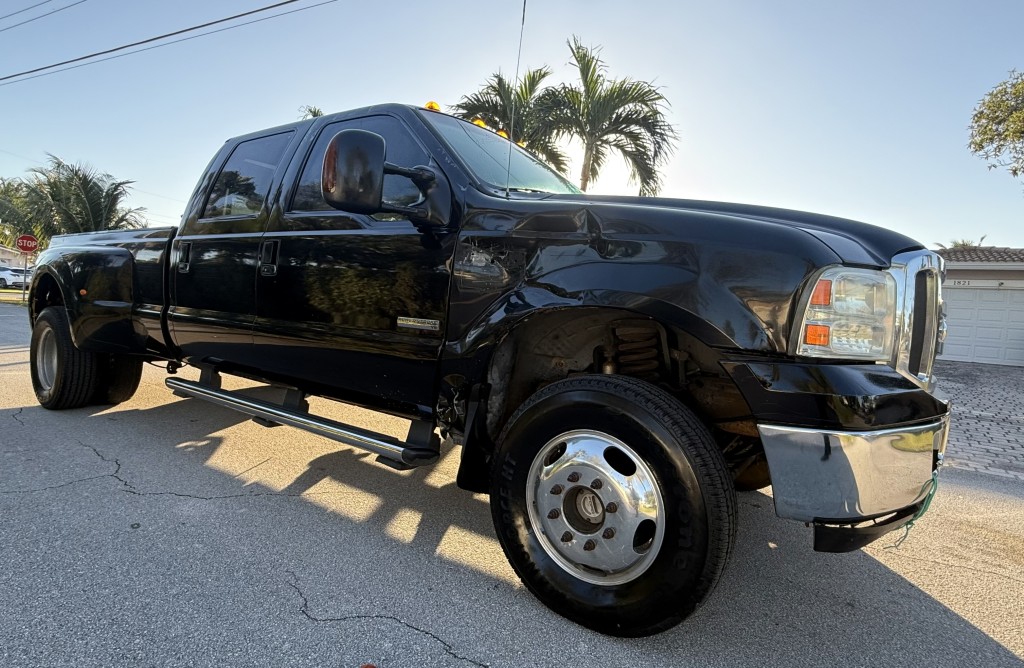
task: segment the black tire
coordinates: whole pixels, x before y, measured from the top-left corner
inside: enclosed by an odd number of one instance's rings
[[[69,322],[64,306],[52,306],[43,310],[36,319],[33,329],[30,347],[30,364],[33,387],[39,403],[45,408],[55,410],[70,409],[87,405],[95,391],[97,376],[97,361],[95,355],[76,348],[71,338]]]
[[[0,289],[5,289],[8,287],[6,279],[0,278]]]
[[[584,626],[610,635],[632,637],[654,634],[674,626],[694,611],[712,592],[727,563],[735,538],[737,509],[733,480],[709,432],[690,410],[662,390],[633,378],[593,375],[559,381],[534,394],[514,413],[499,438],[491,479],[490,505],[498,538],[512,566],[529,590],[552,610]],[[626,490],[645,501],[621,507],[611,499],[627,499]],[[590,474],[607,482],[587,484]]]
[[[142,358],[125,355],[113,354],[100,354],[96,357],[98,361],[98,378],[94,394],[91,400],[92,404],[120,404],[130,399],[138,389],[141,380],[143,365]]]
[[[759,455],[757,459],[749,465],[734,478],[734,486],[737,491],[742,492],[759,490],[768,487],[771,483],[770,473],[767,461],[763,455]]]

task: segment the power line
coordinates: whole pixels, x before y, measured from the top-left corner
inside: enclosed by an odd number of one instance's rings
[[[12,156],[40,164],[45,164],[40,161],[32,158],[8,151],[4,149],[0,149],[0,152],[8,154]]]
[[[0,21],[1,20],[11,17],[29,10],[42,5],[47,4],[53,0],[43,0],[43,1],[30,6],[25,8],[0,17]]]
[[[71,4],[21,22],[1,29],[0,32],[4,32],[17,27],[43,18],[86,2],[88,0],[79,0]]]
[[[62,68],[58,70],[44,72],[12,81],[0,83],[0,87],[11,85],[38,78],[111,60],[128,56],[190,40],[249,25],[333,3],[338,0],[324,0],[323,2],[265,17],[210,31],[133,51]],[[20,75],[12,75],[8,78]]]
[[[136,42],[105,50],[53,64],[1,77],[0,81],[4,81],[28,74],[33,74],[65,65],[82,61],[160,40],[200,29],[269,10],[286,5],[292,4],[299,0],[285,0],[277,3],[229,17],[205,23]],[[79,0],[78,4],[87,0]]]
[[[142,193],[177,202],[186,204],[189,202],[175,198],[146,191],[133,187],[132,189],[136,192]]]

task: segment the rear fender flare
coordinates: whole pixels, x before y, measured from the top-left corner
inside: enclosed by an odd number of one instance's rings
[[[132,315],[134,258],[128,250],[116,247],[84,247],[63,246],[46,252],[39,258],[30,296],[32,322],[47,304],[40,300],[39,287],[52,279],[58,287],[69,319],[72,339],[79,349],[90,352],[139,353],[145,352],[145,332],[137,330]]]

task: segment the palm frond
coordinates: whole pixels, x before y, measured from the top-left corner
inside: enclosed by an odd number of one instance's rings
[[[639,183],[641,194],[656,195],[660,188],[658,170],[672,153],[678,135],[666,117],[668,102],[658,87],[648,82],[631,79],[607,79],[605,66],[597,48],[584,46],[575,35],[569,44],[573,64],[578,71],[579,83],[560,86],[559,94],[564,106],[555,120],[558,133],[576,137],[583,143],[585,151],[584,164],[581,170],[581,187],[586,188],[598,175],[610,149],[619,153],[631,168],[631,182]]]

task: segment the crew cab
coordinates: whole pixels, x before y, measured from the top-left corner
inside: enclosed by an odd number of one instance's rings
[[[737,491],[772,486],[776,515],[812,526],[815,550],[851,551],[918,518],[933,493],[949,430],[949,404],[934,392],[933,361],[943,338],[941,258],[898,232],[828,216],[756,206],[673,199],[593,196],[583,193],[525,150],[487,129],[429,109],[390,104],[323,116],[227,140],[202,174],[178,227],[71,235],[55,238],[38,259],[30,293],[31,373],[38,401],[51,410],[130,400],[146,360],[166,365],[170,390],[244,412],[263,425],[291,425],[375,454],[397,469],[432,465],[446,442],[462,446],[458,485],[489,494],[496,534],[514,570],[545,605],[586,627],[621,636],[649,635],[679,623],[709,596],[727,563],[736,533]],[[310,413],[310,394],[409,419],[405,439],[371,432]],[[226,373],[284,388],[277,403],[240,395],[220,386]],[[174,376],[183,364],[200,369],[198,382]]]

